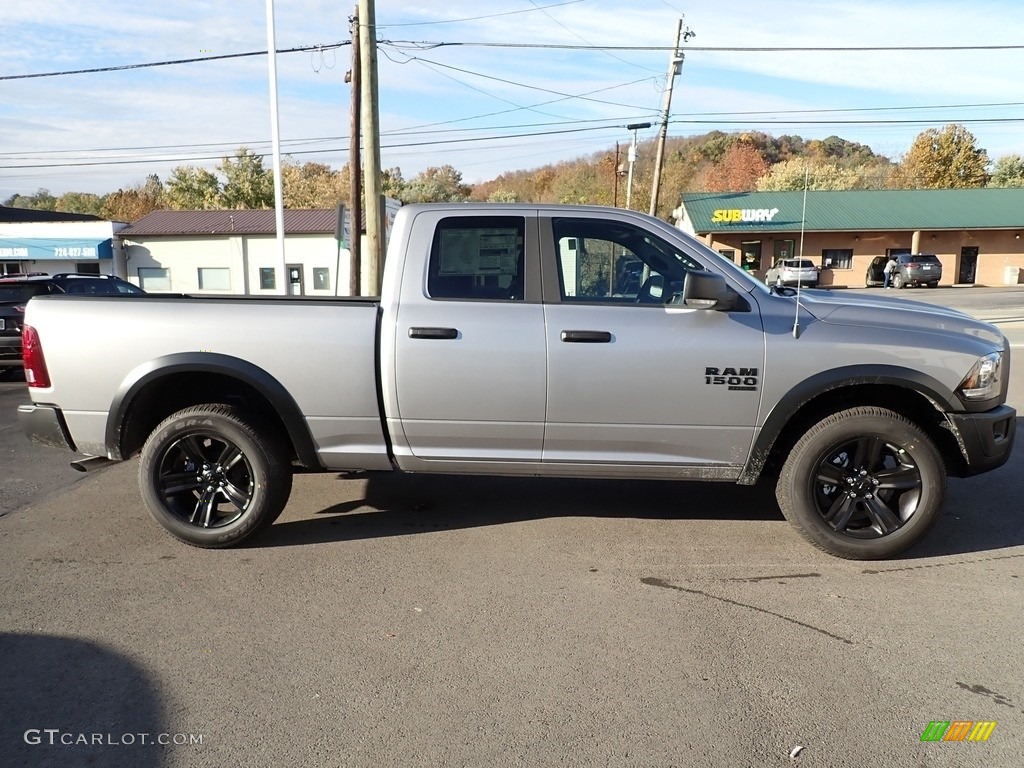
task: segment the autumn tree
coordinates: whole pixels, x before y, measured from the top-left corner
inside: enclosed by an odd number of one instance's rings
[[[165,201],[169,208],[177,210],[212,210],[221,208],[221,184],[216,175],[205,169],[192,166],[179,166],[174,168],[166,183],[165,194]]]
[[[406,184],[401,170],[398,166],[393,168],[385,169],[381,172],[381,181],[382,193],[387,197],[400,200],[404,200],[403,196]]]
[[[144,183],[132,187],[126,190],[121,189],[104,197],[100,215],[108,220],[131,222],[163,207],[163,186],[158,176],[154,174],[150,174]]]
[[[841,167],[835,163],[794,159],[774,165],[756,184],[757,191],[799,191],[805,188],[812,190],[846,190],[860,188],[860,177],[855,169]]]
[[[757,182],[768,170],[768,163],[755,147],[746,143],[736,143],[728,148],[722,156],[721,160],[713,165],[711,171],[704,176],[705,191],[716,192],[745,192],[754,190]]]
[[[333,170],[326,164],[312,162],[300,164],[288,159],[282,163],[281,172],[285,208],[295,208],[316,209],[333,208],[349,198],[348,173]]]
[[[1024,157],[1018,154],[1012,154],[999,157],[994,164],[989,187],[1024,187]]]
[[[988,180],[987,167],[989,161],[985,150],[977,147],[975,138],[963,125],[949,124],[941,130],[929,129],[918,135],[907,154],[892,175],[889,185],[895,188],[928,189],[976,188],[985,186]]]

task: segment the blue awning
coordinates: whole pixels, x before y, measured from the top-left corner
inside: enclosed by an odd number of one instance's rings
[[[94,260],[111,259],[113,255],[111,237],[104,240],[76,238],[21,238],[13,239],[0,237],[0,259],[9,260]]]

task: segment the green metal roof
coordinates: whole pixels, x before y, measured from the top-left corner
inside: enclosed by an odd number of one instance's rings
[[[807,191],[806,196],[806,222],[804,229],[808,231],[851,231],[995,229],[1024,228],[1024,188],[985,188],[946,190],[885,190]],[[683,193],[682,200],[686,228],[701,233],[776,231],[799,231],[804,213],[804,191],[725,193]]]

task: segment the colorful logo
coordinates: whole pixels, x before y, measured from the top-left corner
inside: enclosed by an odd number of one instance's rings
[[[987,741],[998,723],[994,721],[931,721],[920,737],[921,742],[956,741]]]

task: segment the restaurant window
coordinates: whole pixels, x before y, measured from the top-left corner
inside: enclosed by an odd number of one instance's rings
[[[719,249],[718,253],[730,261],[735,263],[736,259],[736,249]]]
[[[274,268],[260,268],[259,272],[260,284],[261,290],[276,290],[276,274]]]
[[[853,260],[853,249],[822,249],[822,268],[829,269],[851,269]]]

